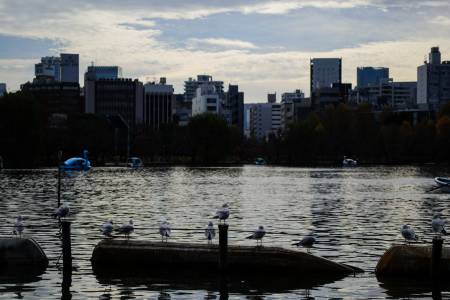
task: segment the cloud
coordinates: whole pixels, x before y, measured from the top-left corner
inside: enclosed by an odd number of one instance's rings
[[[443,26],[450,26],[450,18],[445,16],[438,16],[429,21],[431,22],[430,23]]]
[[[203,38],[205,39],[197,38],[190,38],[187,42],[190,48],[198,49],[210,46],[213,46],[213,48],[228,49],[255,49],[258,47],[251,43],[246,41],[229,39],[221,38]]]

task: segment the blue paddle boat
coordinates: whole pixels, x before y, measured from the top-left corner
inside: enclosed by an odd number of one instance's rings
[[[63,163],[62,168],[65,171],[87,171],[90,169],[91,165],[89,160],[88,159],[88,151],[84,149],[83,153],[83,157],[73,157],[68,159]]]

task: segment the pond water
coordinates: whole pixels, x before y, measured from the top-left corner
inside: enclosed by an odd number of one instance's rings
[[[433,176],[448,176],[449,170],[428,167],[392,166],[345,168],[301,168],[258,166],[237,167],[199,168],[178,167],[131,170],[124,168],[94,168],[87,173],[67,174],[62,178],[62,202],[70,204],[72,223],[72,251],[74,268],[70,290],[72,299],[294,299],[304,298],[313,299],[336,298],[353,299],[372,298],[422,298],[431,296],[431,290],[411,284],[387,286],[377,280],[374,271],[378,259],[392,243],[401,243],[400,226],[409,223],[421,238],[421,243],[431,243],[431,216],[440,211],[444,217],[449,215],[450,194],[436,192],[426,193],[434,185]],[[148,281],[123,278],[106,281],[93,273],[90,261],[93,248],[102,239],[99,228],[108,218],[114,220],[115,224],[122,224],[133,218],[136,230],[131,239],[159,241],[158,222],[162,216],[167,218],[173,227],[193,230],[173,230],[170,241],[206,243],[201,232],[215,212],[225,202],[231,207],[229,244],[255,245],[254,241],[246,240],[244,231],[254,230],[259,225],[264,225],[267,232],[263,245],[278,246],[293,249],[292,242],[310,232],[315,234],[317,243],[312,253],[364,269],[366,273],[316,285],[282,288],[249,287],[245,282],[228,290],[226,295],[217,288],[214,279],[197,282],[184,278],[179,282],[154,279]],[[57,205],[56,185],[57,172],[53,169],[0,171],[0,236],[10,236],[16,215],[23,214],[27,227],[24,235],[34,238],[41,246],[49,258],[49,265],[44,273],[33,279],[17,278],[0,278],[0,299],[61,299],[62,269],[56,262],[61,253],[61,242],[58,235],[58,223],[50,217]],[[450,297],[450,293],[442,290],[442,295]]]

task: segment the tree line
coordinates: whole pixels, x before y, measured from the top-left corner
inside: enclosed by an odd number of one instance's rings
[[[340,164],[344,155],[351,157],[363,163],[450,163],[450,104],[446,105],[435,118],[423,117],[416,121],[409,115],[402,115],[387,109],[379,113],[374,112],[369,105],[361,105],[356,108],[342,104],[336,107],[329,107],[319,112],[312,112],[302,120],[289,124],[283,132],[273,133],[262,141],[251,138],[245,138],[237,127],[229,126],[222,117],[211,114],[203,114],[192,117],[188,126],[179,126],[175,123],[163,125],[157,130],[141,127],[135,128],[130,136],[122,136],[122,144],[117,144],[117,132],[106,117],[89,114],[70,114],[64,121],[64,126],[53,126],[32,94],[24,92],[8,93],[0,99],[0,153],[7,168],[24,168],[56,165],[58,151],[62,149],[65,158],[80,155],[84,149],[89,149],[92,165],[102,165],[107,162],[118,161],[125,162],[127,154],[140,157],[147,163],[219,164],[224,163],[252,163],[256,157],[263,157],[268,163],[294,165]]]

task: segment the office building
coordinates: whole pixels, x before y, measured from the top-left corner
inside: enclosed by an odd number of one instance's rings
[[[185,97],[185,101],[190,102],[195,97],[197,92],[197,88],[201,85],[205,84],[214,86],[217,94],[218,94],[221,99],[223,99],[224,94],[223,87],[223,81],[213,81],[213,80],[212,76],[208,75],[197,75],[197,79],[189,78],[187,82],[186,80],[184,84]]]
[[[61,55],[60,53],[60,81],[62,82],[66,82],[79,83],[79,55],[77,54],[66,54],[62,53]]]
[[[62,82],[66,82],[79,83],[79,54],[66,54],[62,53],[59,57],[52,56],[42,57],[41,62],[35,65],[35,77],[40,78],[53,79],[51,80]]]
[[[444,105],[450,102],[450,61],[441,61],[441,54],[438,47],[432,47],[429,56],[429,61],[418,67],[417,72],[417,104],[419,108],[428,109],[435,112],[440,110]]]
[[[122,68],[118,66],[89,66],[87,72],[88,74],[89,72],[89,77],[93,78],[97,80],[102,79],[117,79],[122,78]]]
[[[7,93],[7,88],[6,83],[0,83],[0,97],[1,97],[5,94]]]
[[[287,129],[288,125],[291,123],[299,121],[307,115],[310,111],[311,105],[310,98],[305,98],[304,93],[299,89],[292,92],[282,93],[281,108],[281,128],[283,131]]]
[[[192,102],[190,101],[185,101],[185,95],[183,94],[175,94],[176,112],[175,117],[174,115],[175,123],[176,123],[180,126],[187,126],[192,115]]]
[[[144,114],[144,123],[146,127],[155,130],[159,130],[163,125],[171,123],[174,121],[174,116],[176,113],[174,89],[172,85],[166,85],[166,78],[161,78],[159,83],[152,82],[144,84],[144,102],[143,106]]]
[[[250,111],[250,135],[260,141],[268,138],[270,134],[278,135],[281,130],[281,103],[257,103],[255,104],[251,104]]]
[[[358,67],[357,70],[357,86],[358,88],[362,88],[375,85],[379,85],[381,81],[384,81],[389,79],[389,68],[381,67]]]
[[[364,88],[358,89],[357,94],[358,103],[362,103],[365,102],[371,104],[375,108],[380,109],[386,106],[392,107],[394,109],[411,109],[416,108],[417,86],[417,82],[396,82],[391,79],[382,81],[377,85],[369,86]]]
[[[348,83],[334,83],[329,87],[325,87],[317,88],[313,94],[314,100],[314,109],[323,109],[327,106],[331,105],[336,106],[342,103],[348,103],[352,88],[352,84]]]
[[[85,73],[85,84],[84,88],[85,100],[85,112],[90,113],[111,116],[117,115],[124,119],[129,129],[144,122],[144,110],[143,106],[144,93],[143,84],[137,80],[119,78],[117,79],[96,79],[96,73],[91,70]]]
[[[215,84],[205,84],[207,83],[201,85],[197,88],[196,95],[192,100],[192,116],[200,114],[205,113],[222,114],[222,100],[219,94],[216,90]]]
[[[317,88],[330,87],[334,83],[341,83],[342,79],[342,58],[315,58],[310,60],[310,87],[311,95]]]
[[[267,98],[267,102],[270,103],[276,103],[276,93],[268,93]]]
[[[244,123],[244,93],[239,91],[238,85],[229,85],[228,90],[225,94],[224,106],[224,110],[228,112],[229,116],[228,121],[229,124],[237,127],[243,135],[244,126],[243,121]]]

